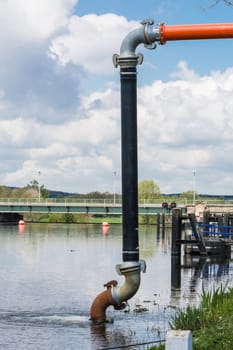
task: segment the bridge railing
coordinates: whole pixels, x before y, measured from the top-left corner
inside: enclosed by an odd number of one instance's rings
[[[64,206],[62,207],[71,206],[85,206],[90,207],[88,206],[96,207],[94,206],[111,207],[121,207],[122,205],[121,201],[114,201],[110,199],[104,199],[106,200],[98,199],[78,199],[80,200],[74,199],[44,199],[39,200],[36,198],[25,199],[21,198],[13,198],[5,199],[0,198],[0,205],[10,206],[12,205],[17,206]],[[161,207],[162,209],[162,204],[161,202],[157,203],[150,203],[144,202],[139,204],[140,207]]]
[[[0,204],[8,204],[6,205],[15,204],[28,205],[32,204],[45,205],[49,204],[56,205],[60,205],[58,204],[65,205],[95,205],[95,204],[107,206],[108,205],[112,205],[121,206],[122,204],[121,198],[113,199],[109,198],[105,199],[81,198],[45,198],[47,199],[39,198],[0,198]],[[144,200],[140,202],[139,201],[139,205],[147,205],[145,206],[155,205],[162,206],[163,201],[159,200]]]
[[[69,203],[69,205],[75,204],[90,205],[98,204],[109,205],[122,205],[121,197],[119,196],[114,198],[77,198],[45,198],[47,199],[37,197],[31,198],[0,198],[0,203],[4,204],[4,203],[8,204],[12,203],[25,204],[36,204],[34,203],[41,204],[50,204],[48,203],[55,204],[63,204]],[[233,200],[215,199],[210,199],[208,200],[196,200],[196,204],[201,203],[205,205],[229,205],[233,204]],[[163,198],[159,198],[157,199],[149,200],[147,199],[139,200],[139,205],[162,205],[163,202],[167,202],[169,204],[175,200],[168,198],[161,199]],[[177,198],[175,201],[177,205],[180,206],[193,205],[193,201],[191,200]]]
[[[105,199],[92,199],[78,198],[72,199],[74,198],[45,198],[47,199],[39,198],[0,198],[0,203],[2,204],[6,204],[10,205],[11,203],[14,204],[24,204],[22,205],[39,204],[44,205],[51,204],[55,204],[53,205],[60,204],[64,205],[67,204],[72,205],[78,204],[82,205],[91,204],[102,204],[104,205],[116,203],[114,204],[121,204],[121,201],[117,200]]]

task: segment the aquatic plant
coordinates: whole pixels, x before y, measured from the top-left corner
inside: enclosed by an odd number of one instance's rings
[[[233,314],[233,288],[227,288],[226,284],[223,288],[222,284],[219,288],[206,292],[203,288],[202,292],[200,305],[197,307],[188,306],[185,310],[178,310],[175,316],[173,316],[169,324],[170,324],[171,329],[177,330],[175,329],[191,330],[193,339],[193,350],[233,350],[233,334],[232,330]],[[151,350],[161,350],[165,349],[165,345],[151,348]]]

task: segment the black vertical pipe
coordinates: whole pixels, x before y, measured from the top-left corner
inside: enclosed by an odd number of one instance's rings
[[[138,226],[138,176],[137,143],[137,76],[136,67],[121,67],[120,74],[121,72],[121,148],[122,160],[121,158],[122,166],[122,203],[123,225],[123,261],[139,261]]]

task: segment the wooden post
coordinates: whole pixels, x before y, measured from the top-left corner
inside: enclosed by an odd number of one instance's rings
[[[230,227],[229,222],[229,213],[224,213],[223,224],[223,225],[227,227],[225,228],[224,228],[223,232],[225,233],[224,237],[229,238],[229,225]]]
[[[160,230],[160,213],[157,213],[157,233],[159,236]]]
[[[162,216],[162,237],[164,240],[165,232],[165,213],[163,213]]]
[[[207,254],[207,252],[204,240],[202,234],[199,229],[197,225],[196,220],[195,214],[191,214],[193,213],[189,214],[188,215],[190,222],[192,230],[199,245],[200,254]]]
[[[171,291],[175,291],[180,289],[181,287],[181,256],[179,255],[175,255],[171,256]]]
[[[177,208],[176,208],[172,210],[172,240],[171,251],[172,255],[180,255],[181,253],[181,241],[180,243],[181,237],[181,209]]]
[[[203,220],[204,228],[203,232],[204,230],[204,235],[208,235],[209,229],[209,225],[208,227],[209,223],[209,211],[205,210],[203,213]]]
[[[229,236],[232,240],[232,234],[231,236],[232,230],[232,228],[230,228],[231,227],[233,226],[233,219],[232,214],[229,214],[228,221],[228,225],[230,226],[229,228]]]
[[[220,234],[224,232],[226,230],[223,228],[224,224],[224,217],[223,215],[219,215],[218,218],[218,231]]]

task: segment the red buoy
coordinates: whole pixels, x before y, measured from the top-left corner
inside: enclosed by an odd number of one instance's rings
[[[25,224],[24,220],[19,220],[18,225],[25,225]]]
[[[102,226],[108,227],[109,225],[109,223],[108,222],[104,222],[103,221]]]

